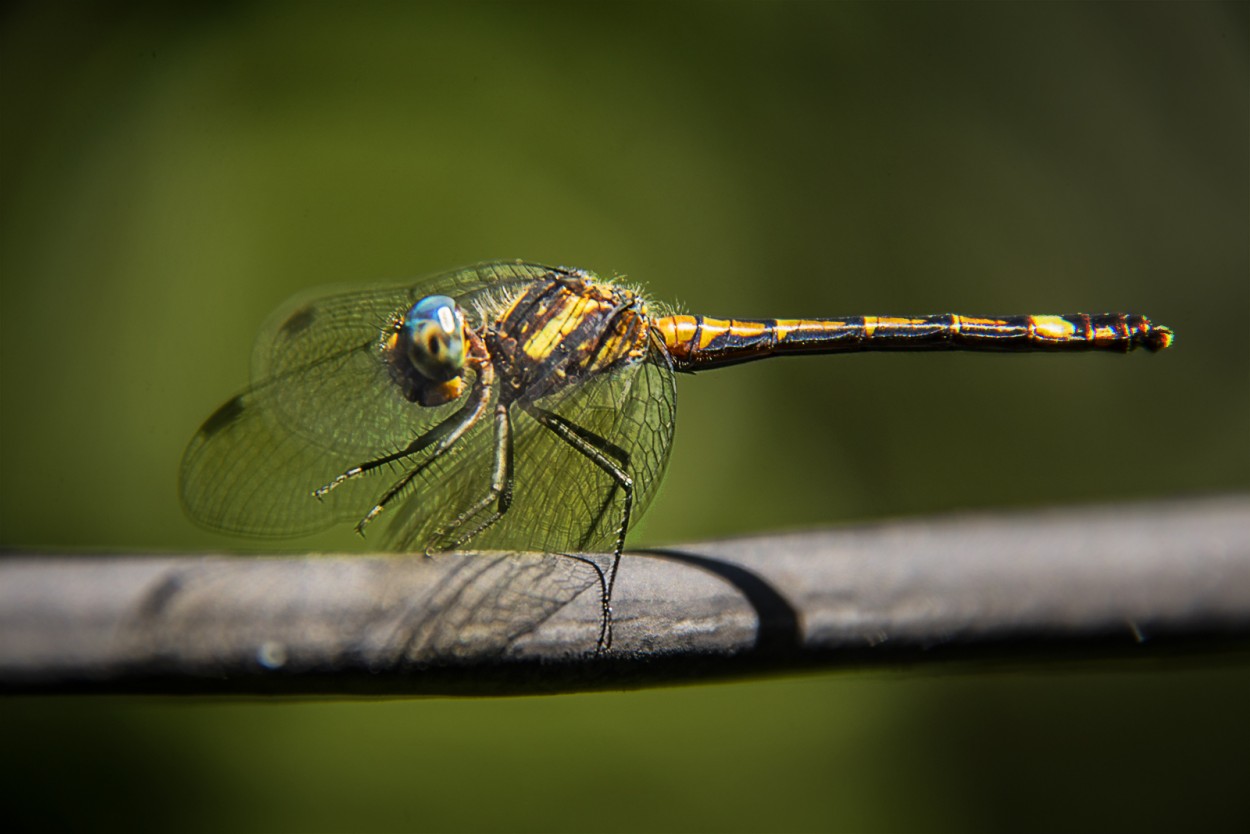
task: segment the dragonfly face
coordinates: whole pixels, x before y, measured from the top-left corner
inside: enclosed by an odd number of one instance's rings
[[[440,405],[458,398],[463,393],[466,362],[466,327],[463,313],[452,298],[442,295],[433,295],[422,298],[394,322],[393,331],[385,340],[383,351],[393,379],[408,400],[428,406]]]
[[[453,299],[447,296],[436,295],[423,298],[406,313],[399,328],[388,346],[409,361],[414,369],[427,379],[442,382],[462,375],[465,367],[465,318]]]

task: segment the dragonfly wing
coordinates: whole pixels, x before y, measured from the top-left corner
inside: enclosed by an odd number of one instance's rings
[[[371,509],[399,473],[400,463],[342,483],[319,503],[311,494],[347,469],[400,450],[455,411],[457,402],[429,409],[409,402],[393,382],[379,350],[389,326],[416,300],[430,294],[453,294],[472,316],[484,316],[527,281],[550,270],[536,265],[495,263],[444,273],[408,286],[305,295],[290,302],[273,317],[258,340],[254,356],[254,385],[219,408],[198,431],[183,455],[180,484],[183,503],[190,515],[206,526],[228,532],[264,536],[291,536],[322,529],[339,520],[358,520]]]
[[[290,431],[278,418],[271,404],[274,390],[263,385],[240,394],[217,410],[195,435],[183,456],[180,478],[181,499],[188,513],[203,525],[229,533],[281,537],[312,532],[351,518],[360,518],[373,504],[377,478],[362,478],[345,482],[320,502],[312,492],[358,461],[353,456]]]

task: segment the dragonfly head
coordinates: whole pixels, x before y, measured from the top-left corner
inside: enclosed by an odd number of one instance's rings
[[[466,358],[464,317],[453,299],[447,296],[433,295],[421,299],[407,311],[397,334],[397,347],[421,376],[432,382],[445,382],[461,377],[464,371]]]

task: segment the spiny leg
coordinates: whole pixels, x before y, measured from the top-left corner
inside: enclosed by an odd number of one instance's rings
[[[601,504],[593,524],[589,526],[578,546],[585,549],[612,503],[617,487],[624,488],[625,484],[615,475],[620,474],[633,485],[627,474],[631,460],[628,452],[599,435],[578,425],[559,415],[530,403],[525,406],[526,411],[542,424],[569,442],[561,432],[566,431],[571,432],[615,463],[615,471],[609,471],[615,482]],[[616,554],[621,551],[628,525],[629,507],[632,503],[631,495],[619,530]],[[588,454],[575,443],[570,442],[582,455]],[[562,427],[559,431],[550,424],[558,424]],[[588,455],[593,460],[602,467],[602,463]]]
[[[438,441],[455,428],[457,418],[463,416],[464,408],[449,417],[412,441],[409,445],[397,452],[365,462],[349,469],[337,476],[330,482],[314,490],[313,496],[320,499],[337,487],[347,481],[385,465],[416,454]]]
[[[590,566],[595,572],[601,592],[602,613],[600,631],[596,646],[595,654],[599,656],[605,653],[611,646],[612,639],[609,582],[605,578],[602,568],[594,561],[587,557],[572,553],[566,553],[561,555],[584,563]],[[613,570],[613,577],[615,572],[615,560]]]
[[[354,468],[314,494],[319,498],[339,483],[388,462],[413,454],[434,444],[434,449],[428,457],[392,484],[375,506],[358,522],[356,529],[362,536],[365,526],[371,521],[422,472],[463,437],[482,417],[488,404],[490,389],[487,380],[483,375],[474,386],[465,405],[459,410],[415,440],[403,452],[388,456]]]
[[[603,591],[602,600],[606,638],[601,641],[602,649],[596,653],[610,649],[612,639],[611,596],[623,549],[633,502],[633,480],[623,468],[611,460],[609,454],[621,458],[624,465],[628,466],[628,454],[602,437],[574,424],[562,417],[532,404],[523,404],[523,408],[535,419],[596,465],[615,481],[613,491],[618,487],[624,492],[624,499],[621,520],[613,553],[613,560],[606,583],[602,587]]]
[[[462,512],[449,524],[440,529],[436,535],[437,550],[455,550],[483,532],[503,517],[511,505],[513,490],[513,450],[510,414],[508,405],[501,402],[495,405],[495,452],[490,488],[486,495],[469,508]],[[457,531],[480,513],[487,509],[491,504],[496,504],[495,511],[471,530],[453,539]]]

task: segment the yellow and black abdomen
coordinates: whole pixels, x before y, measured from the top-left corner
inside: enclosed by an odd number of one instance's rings
[[[780,354],[921,350],[1023,351],[1079,351],[1102,350],[1125,352],[1141,346],[1153,352],[1170,346],[1173,332],[1138,315],[1110,313],[1106,314],[1029,315],[988,318],[947,314],[913,317],[870,317],[860,316],[820,319],[727,320],[685,315],[658,318],[653,322],[672,357],[675,369],[690,371],[733,364]]]

